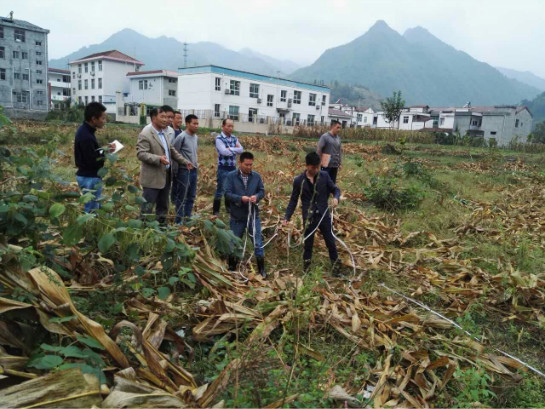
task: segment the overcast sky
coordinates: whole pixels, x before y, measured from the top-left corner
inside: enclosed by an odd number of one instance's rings
[[[3,0],[1,13],[6,16],[13,9],[15,18],[25,20],[50,30],[49,41],[50,58],[59,58],[84,46],[101,42],[122,28],[131,28],[149,37],[170,36],[186,42],[211,41],[235,50],[247,47],[277,58],[288,59],[303,64],[312,63],[325,49],[344,44],[363,34],[378,20],[384,20],[391,27],[402,34],[409,27],[422,26],[445,42],[481,61],[497,66],[532,72],[545,78],[545,0],[281,0],[153,0],[149,1],[133,0]]]

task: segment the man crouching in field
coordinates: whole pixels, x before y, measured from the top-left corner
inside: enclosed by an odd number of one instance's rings
[[[288,223],[295,210],[300,196],[302,204],[303,224],[307,226],[303,233],[306,238],[304,242],[303,264],[305,273],[309,269],[311,262],[315,231],[319,228],[324,238],[332,265],[334,275],[339,275],[340,271],[340,265],[338,262],[338,254],[334,237],[332,231],[331,217],[329,213],[328,202],[329,196],[333,193],[333,207],[337,206],[340,198],[340,190],[333,182],[327,171],[320,171],[320,157],[316,152],[312,152],[306,155],[306,170],[294,179],[291,197],[283,221],[283,226]]]

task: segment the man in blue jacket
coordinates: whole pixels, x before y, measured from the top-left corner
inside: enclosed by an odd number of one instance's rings
[[[303,234],[306,239],[304,242],[303,265],[305,271],[308,271],[311,263],[312,251],[314,240],[315,230],[319,228],[323,236],[329,252],[329,256],[333,267],[333,274],[338,275],[340,271],[340,266],[338,262],[338,254],[334,237],[332,231],[331,217],[329,211],[328,200],[331,194],[334,196],[332,205],[337,207],[340,197],[340,190],[333,182],[328,173],[320,170],[320,157],[316,152],[312,152],[306,155],[306,170],[294,179],[292,192],[289,204],[286,210],[283,224],[286,225],[289,221],[295,210],[300,196],[302,204],[303,223],[306,227]]]
[[[259,274],[266,278],[263,243],[261,232],[261,224],[259,216],[259,209],[258,204],[260,200],[264,198],[265,192],[263,183],[259,173],[252,171],[254,157],[252,153],[248,152],[243,152],[240,156],[239,168],[231,172],[226,176],[225,185],[225,194],[227,199],[231,202],[230,211],[230,228],[236,236],[242,238],[248,227],[248,234],[253,237],[254,249],[258,267]],[[238,260],[230,256],[229,261],[229,270],[235,270]]]

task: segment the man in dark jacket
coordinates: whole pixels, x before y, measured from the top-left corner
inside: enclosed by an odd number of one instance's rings
[[[339,273],[338,255],[335,240],[332,231],[331,217],[329,212],[328,203],[329,196],[333,193],[333,206],[337,206],[340,198],[340,190],[333,182],[327,171],[320,171],[320,157],[316,152],[311,152],[306,157],[306,171],[294,179],[293,188],[289,204],[286,210],[283,224],[286,225],[289,221],[295,210],[300,196],[301,197],[303,217],[303,221],[306,228],[303,233],[305,237],[303,259],[304,270],[308,271],[311,261],[315,230],[319,228],[324,238],[333,267],[334,275]]]
[[[263,183],[259,173],[252,171],[253,162],[254,158],[252,153],[248,152],[243,152],[240,156],[239,168],[227,174],[225,182],[225,194],[227,199],[231,201],[230,212],[230,228],[236,236],[242,238],[248,227],[248,234],[253,237],[254,249],[258,267],[259,274],[266,279],[266,274],[264,260],[264,253],[258,204],[260,200],[264,198],[265,192]],[[236,269],[237,260],[232,257],[229,260],[229,269],[232,271]]]
[[[89,213],[101,206],[97,201],[100,197],[102,189],[102,179],[97,173],[104,165],[104,152],[100,148],[95,135],[96,130],[104,127],[107,118],[105,106],[97,102],[91,102],[85,107],[83,124],[79,127],[75,135],[74,151],[75,163],[78,169],[76,173],[77,182],[83,194],[89,193],[93,193],[94,199],[84,204],[85,212]]]

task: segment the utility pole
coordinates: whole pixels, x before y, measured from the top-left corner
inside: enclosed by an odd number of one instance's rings
[[[187,46],[188,46],[187,42],[184,42],[183,45],[183,50],[184,64],[184,68],[188,67],[187,66],[187,61],[188,51]]]

